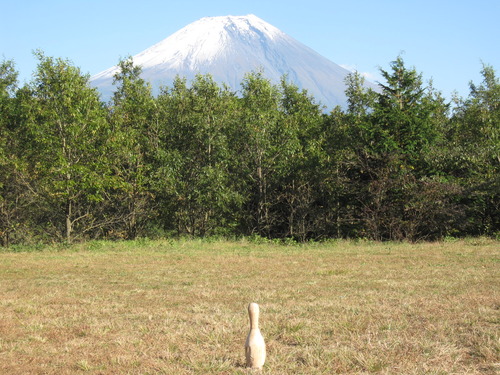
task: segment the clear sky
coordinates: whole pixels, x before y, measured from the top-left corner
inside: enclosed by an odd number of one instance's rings
[[[31,52],[39,48],[49,56],[67,58],[84,72],[93,75],[114,65],[123,57],[136,54],[167,37],[184,26],[206,16],[243,15],[253,13],[336,63],[365,73],[375,81],[380,79],[378,68],[389,69],[389,63],[401,54],[407,65],[422,73],[425,81],[433,79],[435,88],[449,98],[455,89],[460,96],[468,96],[470,80],[480,83],[482,62],[493,66],[500,76],[500,0],[291,0],[194,0],[169,1],[158,0],[0,0],[0,59],[14,60],[22,83],[30,79],[37,63]]]

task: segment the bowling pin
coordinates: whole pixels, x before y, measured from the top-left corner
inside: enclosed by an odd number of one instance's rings
[[[255,303],[249,303],[248,310],[250,322],[250,330],[245,343],[246,366],[255,369],[262,369],[266,358],[266,349],[264,339],[259,328],[259,305]]]

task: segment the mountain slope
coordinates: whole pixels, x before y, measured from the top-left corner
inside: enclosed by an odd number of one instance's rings
[[[287,74],[289,80],[301,88],[305,88],[320,102],[330,108],[336,105],[345,105],[344,80],[349,71],[332,62],[273,26],[253,15],[243,16],[206,17],[186,26],[169,37],[133,57],[134,64],[142,66],[142,77],[151,83],[156,92],[161,85],[168,86],[177,75],[191,79],[197,74],[210,73],[218,83],[227,83],[234,91],[238,91],[245,74],[262,68],[265,76],[277,84],[283,74]],[[91,83],[101,91],[104,97],[110,97],[113,90],[112,81],[117,70],[116,66],[91,77]]]

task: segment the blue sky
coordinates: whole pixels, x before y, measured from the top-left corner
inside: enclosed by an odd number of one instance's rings
[[[37,62],[31,51],[41,48],[48,56],[68,58],[85,73],[93,75],[114,65],[123,57],[136,54],[165,38],[184,26],[205,16],[244,15],[252,13],[278,28],[338,64],[356,69],[379,81],[378,68],[389,69],[389,63],[401,54],[407,65],[422,73],[425,81],[433,79],[435,87],[449,99],[454,89],[462,96],[467,96],[469,81],[480,82],[482,62],[493,66],[500,75],[500,0],[342,0],[305,0],[189,1],[143,0],[139,1],[117,0],[0,0],[1,17],[0,28],[0,59],[14,60],[22,82],[29,80]]]

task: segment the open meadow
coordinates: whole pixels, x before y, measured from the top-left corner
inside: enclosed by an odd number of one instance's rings
[[[248,302],[260,303],[260,327],[266,341],[268,356],[262,374],[497,374],[500,370],[500,242],[482,238],[468,240],[421,244],[356,242],[341,241],[321,244],[283,245],[248,241],[165,241],[99,242],[41,248],[31,251],[27,249],[0,250],[0,374],[246,374],[244,344],[249,327],[247,309]]]

